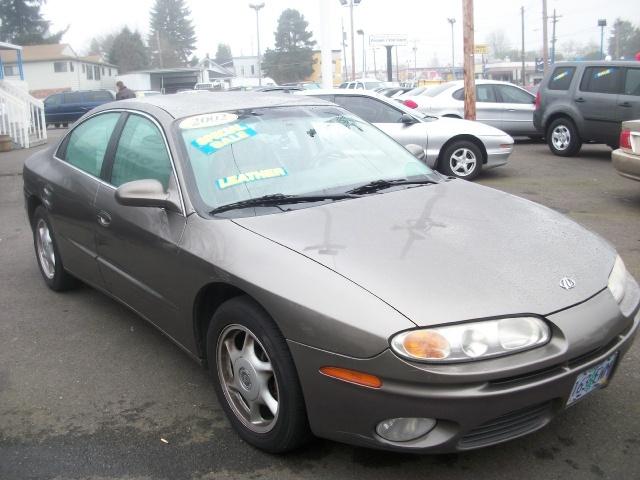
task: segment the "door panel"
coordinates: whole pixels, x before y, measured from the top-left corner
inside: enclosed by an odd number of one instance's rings
[[[603,66],[601,67],[586,67],[579,86],[574,95],[574,101],[576,106],[580,111],[584,119],[584,132],[580,132],[584,140],[592,140],[605,143],[615,143],[619,134],[619,121],[616,117],[616,108],[622,73],[622,69],[618,67]]]
[[[74,129],[64,143],[60,153],[65,158],[59,161],[59,168],[55,168],[49,184],[43,186],[43,199],[51,214],[54,230],[65,266],[71,272],[86,282],[99,286],[104,286],[96,262],[95,226],[96,210],[94,204],[100,183],[99,177],[107,150],[117,123],[120,118],[120,113],[105,113],[91,118]]]
[[[127,117],[112,159],[105,168],[105,176],[112,185],[101,184],[95,203],[97,214],[95,223],[98,264],[108,290],[115,296],[157,325],[161,329],[181,343],[188,344],[187,339],[180,337],[179,321],[175,293],[175,272],[179,270],[178,247],[186,222],[183,214],[159,208],[150,208],[123,206],[115,201],[115,187],[131,181],[145,179],[154,179],[160,181],[167,192],[174,192],[177,196],[177,187],[165,141],[157,125],[146,117],[131,114]]]
[[[626,71],[622,91],[618,97],[617,110],[617,118],[619,122],[638,119],[640,118],[640,68],[627,68]]]
[[[503,110],[502,116],[503,124],[503,130],[512,135],[531,135],[537,133],[533,124],[534,96],[516,87],[508,85],[493,85],[496,91]]]

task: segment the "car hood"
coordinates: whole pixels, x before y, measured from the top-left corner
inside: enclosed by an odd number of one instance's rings
[[[479,136],[507,136],[507,133],[499,129],[484,123],[462,119],[443,117],[437,117],[439,118],[436,120],[424,122],[429,126],[429,130],[434,131],[438,130],[439,131],[447,132],[449,137],[460,133],[464,133]]]
[[[604,288],[615,259],[615,251],[604,241],[567,218],[548,208],[509,194],[459,180],[395,191],[277,214],[237,219],[236,223],[319,263],[358,284],[402,313],[418,325],[431,325],[492,316],[527,313],[545,315],[583,301]],[[560,287],[560,279],[570,276],[575,282],[575,287],[567,290]],[[274,272],[274,275],[296,275],[300,272]],[[331,302],[349,301],[343,298],[327,298]]]

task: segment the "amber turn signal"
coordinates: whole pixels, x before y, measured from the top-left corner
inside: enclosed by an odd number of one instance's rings
[[[358,385],[365,386],[371,388],[380,388],[382,385],[382,380],[376,376],[369,374],[339,367],[325,366],[320,368],[320,373],[333,378]]]

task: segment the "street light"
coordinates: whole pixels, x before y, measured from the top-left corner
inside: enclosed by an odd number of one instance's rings
[[[256,14],[256,20],[257,42],[257,54],[258,72],[258,76],[259,86],[263,85],[262,84],[261,61],[260,47],[259,28],[259,10],[265,6],[264,2],[257,4],[249,4],[249,7],[255,10]]]
[[[604,59],[603,42],[604,33],[604,29],[607,25],[607,23],[606,19],[599,19],[598,21],[598,25],[601,29],[601,38],[600,49],[601,59]]]
[[[451,32],[452,54],[452,61],[451,66],[452,80],[455,80],[454,61],[454,24],[456,23],[456,19],[454,18],[449,18],[447,19],[451,26]]]
[[[355,80],[355,56],[354,33],[354,26],[353,11],[353,7],[360,4],[361,0],[340,0],[341,6],[349,6],[350,12],[350,26],[351,46],[352,68],[352,80]]]
[[[357,34],[362,36],[362,58],[363,64],[362,62],[363,68],[363,78],[367,77],[366,76],[366,57],[365,44],[365,40],[364,31],[361,29],[357,29]]]

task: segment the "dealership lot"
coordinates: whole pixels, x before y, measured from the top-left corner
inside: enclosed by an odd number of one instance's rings
[[[59,296],[46,288],[38,273],[22,202],[21,164],[28,152],[20,151],[0,156],[0,338],[0,478],[261,478],[396,478],[512,478],[516,471],[521,478],[637,478],[640,474],[638,455],[640,451],[640,374],[636,366],[640,358],[640,344],[635,344],[620,366],[612,386],[568,410],[542,431],[503,445],[459,455],[421,457],[377,452],[318,440],[297,454],[273,457],[257,451],[240,441],[225,419],[205,371],[145,322],[103,295],[85,287]],[[519,142],[507,166],[484,173],[479,183],[531,199],[568,215],[612,242],[636,278],[640,277],[640,184],[617,176],[610,163],[610,148],[587,145],[577,158],[554,157],[543,143]]]

